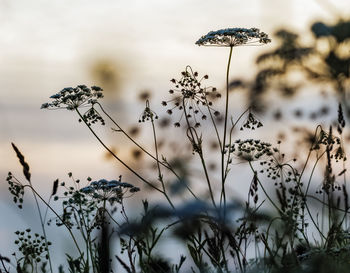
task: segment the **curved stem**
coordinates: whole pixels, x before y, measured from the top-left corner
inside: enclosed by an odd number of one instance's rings
[[[309,151],[308,155],[302,170],[300,174],[300,176],[301,178],[306,168],[308,162],[310,158],[312,151],[312,147],[311,147]],[[320,127],[321,131],[322,129],[321,125],[318,125],[315,130],[314,137],[315,140],[317,136],[317,132]],[[313,141],[312,145],[315,143]]]
[[[40,220],[41,226],[43,232],[45,244],[46,248],[47,246],[47,250],[49,265],[51,273],[53,273],[51,258],[50,251],[49,252],[49,247],[47,239],[46,231],[44,223],[45,220],[43,219],[39,204],[35,193],[34,192],[32,184],[30,180],[31,179],[27,179],[33,192],[33,194],[37,208]]]
[[[35,194],[56,216],[62,223],[67,229],[70,234],[77,249],[80,255],[81,257],[82,255],[82,253],[76,240],[70,228],[64,221],[50,205],[44,200],[34,188],[30,185],[25,185],[22,187],[29,187]]]
[[[157,157],[154,156],[138,143],[125,131],[121,128],[119,124],[107,113],[99,102],[95,103],[98,104],[103,113],[108,117],[115,126],[117,126],[119,132],[120,131],[122,133],[133,143],[140,149],[149,156],[156,161],[157,161],[157,164],[160,164],[171,171],[172,172],[177,176],[177,175],[173,169],[169,166],[159,161]]]
[[[214,207],[216,208],[216,205],[212,189],[210,181],[208,172],[206,166],[204,158],[201,147],[200,148],[199,152],[198,150],[197,152],[201,160],[201,164],[202,164],[206,179],[210,196]],[[188,128],[189,133],[190,131],[191,139],[191,144],[196,143],[194,144],[199,145],[201,144],[197,144],[195,138],[198,142],[198,137],[196,133],[196,138],[194,136],[193,132],[191,131],[193,130],[195,131],[193,127],[190,125],[187,114],[185,103],[185,99],[184,97],[182,101],[185,117]]]
[[[284,214],[283,213],[281,210],[275,203],[271,198],[266,191],[259,178],[257,176],[257,180],[265,195],[270,202],[276,209],[280,214]],[[255,174],[256,172],[256,171],[253,167],[250,161],[249,160],[249,165],[251,169]]]
[[[126,131],[122,129],[118,123],[107,113],[99,102],[95,103],[98,104],[103,113],[107,116],[114,125],[117,126],[119,132],[120,131],[122,133],[133,143],[141,150],[157,162],[157,165],[161,165],[166,168],[177,177],[178,180],[181,181],[181,177],[179,176],[168,162],[160,162],[158,154],[156,157],[154,156],[143,147],[134,140]],[[185,185],[187,189],[191,194],[194,198],[198,199],[198,198],[191,189],[188,185]]]
[[[149,186],[154,189],[163,194],[164,194],[164,192],[156,187],[141,176],[116,155],[115,154],[114,152],[109,149],[97,135],[91,127],[92,126],[88,125],[86,121],[81,114],[78,109],[75,109],[81,119],[89,129],[90,131],[104,148],[118,161],[125,167],[142,181]]]

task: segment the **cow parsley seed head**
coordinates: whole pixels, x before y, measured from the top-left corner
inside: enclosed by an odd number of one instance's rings
[[[256,117],[251,111],[249,108],[249,112],[247,117],[244,123],[243,124],[240,128],[240,130],[249,129],[254,130],[263,126],[263,125]]]
[[[64,109],[73,110],[78,108],[84,106],[92,105],[96,103],[98,99],[103,98],[102,88],[95,86],[89,88],[85,85],[79,85],[75,88],[69,87],[65,88],[50,97],[52,100],[52,102],[42,104],[41,109]]]
[[[87,186],[79,190],[82,193],[88,195],[97,200],[103,201],[105,200],[110,202],[111,204],[115,202],[120,203],[122,202],[123,198],[126,198],[125,194],[129,191],[129,193],[134,193],[139,191],[140,189],[136,187],[131,184],[125,182],[121,182],[121,176],[118,180],[110,180],[102,179],[97,181],[93,181]]]
[[[230,151],[230,152],[236,154],[240,159],[251,162],[252,161],[266,160],[266,158],[269,158],[274,155],[275,152],[278,152],[278,149],[271,147],[273,146],[269,143],[263,142],[260,140],[256,140],[252,139],[240,140],[241,139],[234,141],[236,142],[229,147]]]
[[[105,125],[105,121],[104,120],[97,110],[95,109],[93,104],[92,104],[90,109],[87,111],[82,115],[83,119],[86,123],[89,127],[90,126],[95,123],[99,122],[102,124],[100,125]],[[81,119],[79,119],[79,122],[81,122]]]
[[[222,96],[215,87],[206,87],[203,85],[203,81],[209,78],[207,74],[199,78],[198,72],[193,71],[191,67],[187,65],[185,71],[181,72],[181,77],[179,80],[173,79],[171,81],[174,85],[173,89],[169,90],[169,92],[173,97],[171,100],[163,101],[162,105],[168,108],[166,112],[171,116],[177,109],[182,113],[179,121],[174,123],[174,127],[180,127],[180,122],[186,114],[187,119],[193,121],[193,126],[198,127],[201,125],[199,121],[207,119],[207,111],[210,110],[216,118],[220,113],[212,108],[213,101]]]
[[[223,29],[216,31],[212,31],[205,35],[200,38],[196,43],[197,45],[202,46],[214,46],[233,47],[252,44],[266,44],[271,42],[267,34],[263,32],[256,28],[249,28],[251,29],[243,28],[226,28],[228,29]]]

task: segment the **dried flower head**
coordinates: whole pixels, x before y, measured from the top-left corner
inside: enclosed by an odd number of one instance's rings
[[[273,156],[274,152],[278,152],[277,148],[273,148],[271,144],[269,143],[264,142],[260,140],[249,139],[243,140],[237,139],[229,148],[231,153],[234,153],[240,158],[247,161],[251,161],[266,160],[266,156],[268,158],[272,156]]]
[[[49,252],[48,246],[52,245],[52,243],[48,241],[46,246],[45,237],[33,232],[29,228],[24,231],[17,230],[15,233],[18,236],[14,243],[16,244],[23,257],[16,257],[17,260],[26,259],[28,260],[26,261],[36,267],[38,263],[47,261],[49,258],[48,250]]]
[[[242,126],[241,125],[240,130],[249,129],[254,130],[263,126],[263,125],[260,121],[260,120],[256,118],[256,116],[252,113],[250,109],[249,110],[248,115]]]
[[[150,105],[148,100],[146,100],[146,106],[144,110],[139,118],[139,122],[152,121],[152,122],[156,119],[158,119],[158,117],[156,113],[152,110],[151,111]]]
[[[75,88],[69,87],[65,88],[56,94],[49,97],[54,100],[50,103],[46,103],[42,104],[41,109],[64,109],[73,110],[83,106],[93,105],[99,98],[103,98],[102,88],[95,86],[89,88],[85,85],[79,85]]]
[[[205,87],[201,84],[203,80],[208,79],[208,75],[205,75],[200,78],[198,72],[194,72],[190,66],[187,66],[185,71],[181,72],[182,76],[180,80],[172,79],[171,82],[175,85],[174,89],[169,90],[170,94],[176,97],[168,101],[163,101],[162,105],[167,107],[170,103],[171,107],[166,110],[169,115],[173,114],[174,109],[181,111],[181,116],[178,122],[174,123],[175,127],[180,127],[180,122],[185,115],[188,120],[192,119],[194,122],[193,126],[197,127],[201,126],[199,120],[206,120],[207,116],[206,111],[209,110],[213,113],[214,116],[219,116],[220,113],[212,108],[213,103],[212,100],[221,97],[221,94],[216,91],[218,90],[214,87]],[[201,109],[201,106],[205,106],[206,110]]]
[[[128,191],[132,193],[138,192],[140,189],[130,184],[125,182],[121,182],[121,176],[118,180],[109,180],[103,179],[96,181],[91,182],[88,186],[85,187],[80,190],[82,193],[87,194],[91,196],[95,199],[104,201],[105,200],[111,203],[117,202],[120,203],[122,202],[123,198],[125,198],[124,194]]]
[[[197,45],[202,46],[214,46],[233,47],[252,44],[266,44],[271,42],[267,34],[263,32],[256,28],[249,28],[251,29],[243,28],[229,28],[216,31],[212,31],[205,35],[200,38],[196,43]]]
[[[104,120],[97,110],[95,109],[93,105],[91,105],[91,108],[85,112],[82,116],[87,125],[90,126],[95,123],[99,122],[102,124],[100,125],[105,125],[105,121]],[[79,119],[79,122],[81,122],[81,119]]]
[[[23,208],[24,187],[24,186],[10,171],[6,179],[9,185],[9,190],[10,192],[13,196],[13,200],[16,205],[21,209]]]
[[[59,92],[49,97],[54,100],[50,103],[46,103],[42,104],[41,109],[64,109],[73,110],[77,109],[81,107],[85,107],[89,106],[91,108],[83,114],[82,117],[85,123],[89,126],[97,122],[101,122],[102,125],[106,125],[105,124],[104,120],[94,107],[94,103],[95,104],[99,98],[103,98],[102,88],[96,86],[92,86],[91,89],[84,85],[79,85],[75,88],[69,87],[63,89]],[[79,123],[83,120],[79,119]]]

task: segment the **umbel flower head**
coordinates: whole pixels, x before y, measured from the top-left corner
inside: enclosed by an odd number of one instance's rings
[[[50,103],[46,103],[42,104],[41,109],[60,109],[75,110],[81,107],[85,107],[90,106],[91,108],[83,114],[82,118],[86,123],[89,126],[94,123],[99,122],[103,125],[106,125],[103,119],[98,112],[94,108],[94,104],[97,103],[98,99],[103,98],[102,88],[95,86],[89,88],[85,85],[79,85],[75,88],[69,87],[65,88],[50,97],[50,98],[54,100]],[[82,120],[80,118],[79,122]]]
[[[211,101],[222,96],[218,93],[215,87],[204,87],[202,81],[208,79],[208,75],[201,76],[200,78],[198,72],[194,72],[190,66],[187,66],[185,70],[181,74],[182,76],[180,80],[172,79],[171,81],[174,85],[174,89],[169,90],[170,94],[176,97],[168,101],[163,101],[162,105],[167,107],[169,106],[171,107],[166,110],[169,115],[173,114],[173,110],[176,109],[182,112],[179,122],[174,123],[175,127],[180,127],[180,122],[184,115],[186,115],[187,119],[193,119],[195,127],[201,126],[199,120],[204,120],[208,117],[200,107],[203,106],[213,112],[214,116],[219,116],[220,113],[212,108],[213,102]]]
[[[212,31],[205,35],[200,38],[196,43],[197,45],[202,46],[214,46],[233,47],[252,44],[266,44],[271,42],[271,40],[266,33],[262,32],[257,28],[226,28],[228,29],[223,29],[215,31]]]
[[[90,195],[95,199],[102,201],[106,200],[110,202],[111,204],[115,202],[121,203],[123,199],[126,192],[128,191],[132,194],[141,190],[137,187],[136,187],[131,184],[125,182],[121,182],[121,176],[118,180],[113,180],[109,181],[105,179],[100,180],[91,182],[89,185],[81,189],[80,191],[85,194]]]
[[[69,87],[65,88],[50,97],[50,98],[54,100],[50,103],[46,103],[42,104],[41,109],[64,109],[73,110],[83,106],[92,105],[98,101],[96,100],[103,97],[102,88],[95,86],[89,88],[85,85],[79,85],[75,88]]]

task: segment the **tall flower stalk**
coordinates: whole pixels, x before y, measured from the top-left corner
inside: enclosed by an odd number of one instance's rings
[[[226,143],[227,139],[227,123],[228,119],[229,89],[229,76],[233,47],[241,46],[246,45],[260,45],[269,43],[271,41],[266,33],[262,32],[256,28],[229,28],[216,31],[212,31],[205,35],[200,38],[196,43],[197,45],[202,46],[206,46],[229,47],[230,49],[226,71],[226,89],[225,104],[224,123],[224,127],[222,139],[221,154],[221,169],[222,185],[220,199],[220,206],[226,207],[226,202],[225,183],[227,175],[225,165],[225,155],[227,151]],[[226,159],[229,160],[229,152]]]
[[[166,192],[164,184],[162,189],[158,188],[132,168],[123,160],[112,151],[102,140],[92,128],[92,124],[99,123],[105,126],[105,122],[100,114],[95,108],[96,103],[103,109],[98,102],[99,98],[103,98],[102,88],[94,86],[90,88],[85,85],[79,85],[75,88],[69,87],[65,88],[50,97],[52,100],[51,102],[42,104],[41,109],[66,109],[72,111],[76,111],[79,117],[79,122],[83,122],[98,141],[116,160],[149,187],[159,192],[165,196],[171,207],[175,208],[172,202]],[[142,149],[145,152],[157,161],[158,166],[160,165],[159,158],[154,156]],[[121,130],[120,126],[108,115],[107,115],[119,129],[117,130]],[[88,106],[88,110],[84,113],[78,110]],[[163,162],[162,166],[166,166]],[[124,130],[121,131],[125,134]],[[105,113],[104,109],[102,113]],[[141,148],[138,144],[137,146]]]

